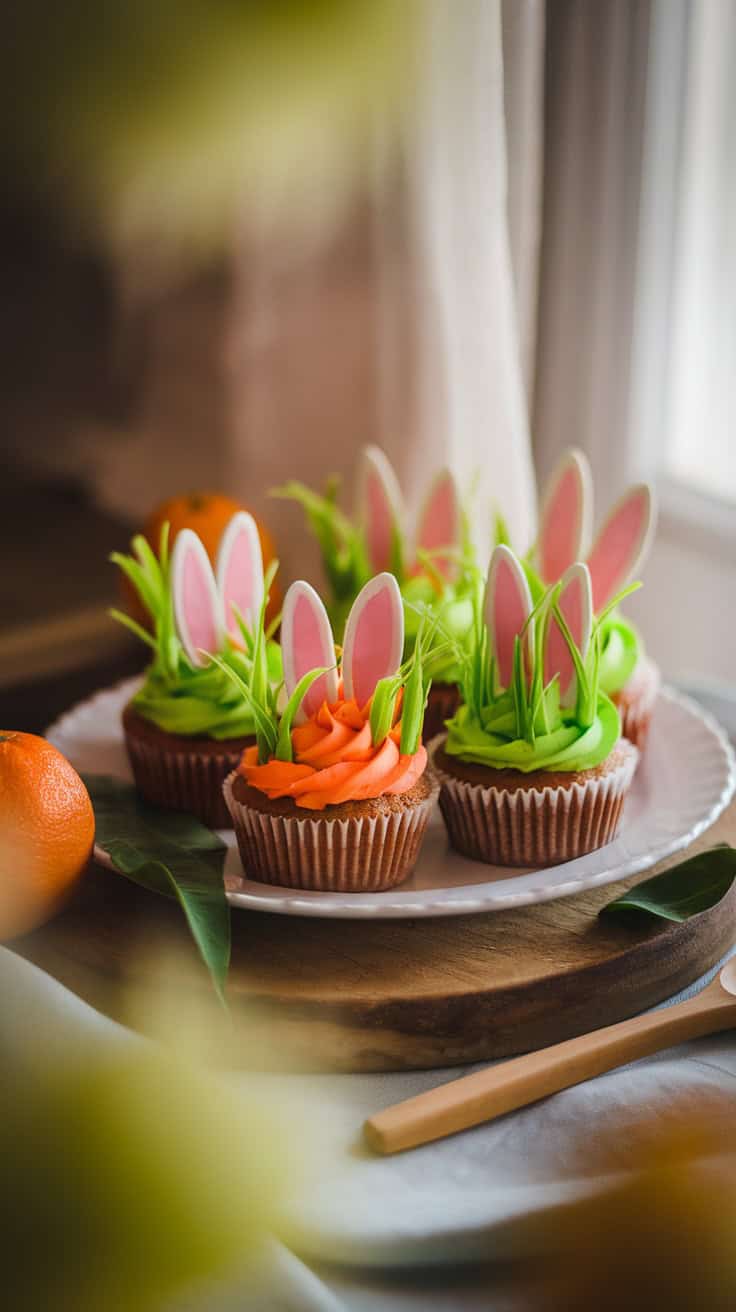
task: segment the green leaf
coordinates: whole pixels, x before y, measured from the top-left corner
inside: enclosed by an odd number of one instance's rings
[[[117,622],[127,628],[141,641],[156,651],[158,650],[157,644],[155,640],[148,631],[147,631],[131,617],[125,613],[115,608],[111,608],[108,612],[109,616]]]
[[[239,673],[222,658],[211,654],[210,661],[227,676],[241,694],[254,719],[259,749],[259,758],[266,759],[275,750],[277,739],[277,728],[275,720],[271,715],[270,706],[258,700],[252,689],[248,687]]]
[[[631,912],[643,912],[668,921],[682,922],[716,905],[725,896],[736,878],[736,848],[724,842],[700,853],[637,885],[602,909],[601,915],[625,916]]]
[[[376,749],[384,742],[392,727],[394,718],[396,701],[401,684],[401,678],[395,675],[390,675],[382,678],[377,682],[372,699],[369,720],[373,745]]]
[[[402,754],[413,754],[418,751],[430,681],[425,680],[421,659],[415,659],[404,688],[404,697],[402,705],[400,750]]]
[[[283,711],[280,722],[275,754],[276,759],[288,762],[293,761],[293,751],[291,739],[291,731],[294,718],[306,694],[314,683],[327,672],[329,667],[319,667],[304,674],[297,684]]]
[[[223,875],[226,847],[218,836],[192,817],[151,807],[142,800],[132,785],[105,775],[85,775],[84,780],[92,801],[96,826],[96,842],[109,856],[116,870],[143,887],[178,901],[183,911],[196,946],[211,976],[217,994],[224,1005],[224,988],[230,960],[230,909],[225,894]]]

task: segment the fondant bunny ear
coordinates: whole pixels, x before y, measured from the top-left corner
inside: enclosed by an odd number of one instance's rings
[[[441,554],[443,548],[451,548],[456,557],[461,541],[461,510],[456,482],[450,470],[442,470],[433,481],[420,511],[417,538],[417,548],[433,553],[432,564],[448,581],[455,577],[458,569],[458,562],[451,553],[446,556]]]
[[[327,672],[313,683],[305,695],[295,718],[299,724],[318,711],[323,702],[333,704],[338,698],[338,681],[334,641],[331,626],[323,602],[312,586],[302,579],[291,584],[285,596],[281,622],[281,642],[284,677],[287,693],[291,695],[304,675],[317,668],[327,667]]]
[[[216,580],[222,603],[225,626],[230,635],[237,638],[239,633],[234,607],[239,611],[250,628],[254,626],[260,612],[263,599],[263,566],[260,540],[254,518],[249,513],[242,511],[235,514],[229,522],[222,536],[218,551],[216,567]]]
[[[489,633],[500,686],[506,689],[512,681],[515,640],[521,633],[532,609],[532,600],[528,582],[521,564],[510,548],[505,545],[497,545],[493,552],[489,568],[484,607],[484,617]],[[531,623],[527,630],[529,644],[531,644]]]
[[[544,583],[556,583],[571,564],[584,557],[590,540],[592,509],[592,479],[588,460],[581,451],[572,448],[564,454],[550,479],[543,498],[537,547],[537,566]]]
[[[171,559],[171,571],[174,618],[178,634],[187,656],[194,666],[201,667],[207,663],[206,653],[216,653],[221,646],[224,628],[221,602],[210,560],[200,538],[192,529],[184,528],[176,536]]]
[[[643,560],[651,540],[654,524],[654,508],[652,492],[647,484],[639,484],[629,489],[609,513],[596,539],[587,560],[591,576],[594,612],[598,613],[628,583]]]
[[[393,575],[385,572],[378,575],[365,584],[352,606],[345,628],[342,663],[345,698],[354,698],[362,708],[371,697],[379,680],[396,672],[401,664],[404,639],[404,623],[403,606],[397,581]]]
[[[593,613],[590,572],[584,563],[576,562],[564,574],[558,600],[559,608],[583,660],[586,656],[590,639]],[[560,701],[563,706],[575,705],[577,685],[575,666],[567,643],[554,614],[551,618],[546,642],[544,678],[545,686],[555,675],[559,675]]]
[[[378,572],[391,568],[395,535],[400,532],[404,512],[402,496],[394,470],[384,452],[375,446],[366,446],[362,451],[358,474],[357,499],[357,515],[364,532],[370,568]]]

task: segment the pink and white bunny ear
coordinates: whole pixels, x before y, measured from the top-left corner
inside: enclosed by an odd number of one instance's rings
[[[433,553],[432,564],[449,582],[456,576],[458,568],[457,553],[461,543],[462,522],[460,502],[456,482],[451,472],[446,469],[440,472],[433,481],[420,511],[417,535],[417,548]],[[451,548],[451,553],[446,556],[441,554],[443,548]]]
[[[234,515],[224,530],[218,551],[216,567],[216,580],[222,603],[224,620],[228,633],[235,638],[241,636],[235,615],[234,606],[240,612],[249,627],[253,628],[260,612],[263,599],[263,565],[260,541],[255,521],[249,513],[242,511]]]
[[[609,513],[595,541],[587,560],[591,576],[594,612],[598,613],[630,580],[643,561],[652,537],[655,517],[652,491],[647,484],[639,484],[629,489]]]
[[[586,656],[591,633],[593,613],[590,571],[584,563],[576,562],[564,574],[558,601],[559,608],[584,661]],[[571,706],[575,704],[577,688],[576,672],[569,648],[554,614],[551,618],[546,642],[544,680],[546,686],[555,675],[559,675],[560,701],[563,706]]]
[[[484,604],[484,616],[491,642],[491,649],[495,660],[499,684],[506,689],[512,681],[515,640],[521,633],[532,610],[532,600],[527,578],[518,559],[507,545],[497,545],[494,550],[490,562]],[[528,646],[532,638],[532,623],[527,628]]]
[[[545,583],[556,583],[570,565],[584,557],[590,538],[592,518],[592,478],[588,461],[581,451],[570,449],[564,455],[550,478],[543,498],[537,547],[537,563],[540,576]]]
[[[192,529],[184,528],[177,534],[172,552],[171,567],[174,620],[180,640],[189,659],[194,666],[200,667],[207,664],[206,653],[217,653],[222,643],[224,626],[221,602],[210,560],[200,538]]]
[[[402,660],[404,637],[404,620],[402,598],[394,575],[383,572],[365,584],[352,606],[345,628],[342,663],[345,698],[354,698],[362,708],[372,696],[379,679],[397,673]]]
[[[358,520],[364,531],[370,567],[377,572],[388,569],[392,563],[392,546],[396,532],[400,532],[404,513],[403,500],[396,475],[385,453],[377,447],[368,445],[362,450],[358,473],[356,507]]]
[[[291,584],[285,596],[281,622],[281,642],[284,676],[287,693],[291,696],[303,675],[321,667],[328,667],[327,672],[313,683],[305,695],[295,718],[299,724],[317,712],[324,701],[331,705],[338,699],[338,685],[334,641],[330,622],[323,603],[316,591],[306,581],[300,580]]]

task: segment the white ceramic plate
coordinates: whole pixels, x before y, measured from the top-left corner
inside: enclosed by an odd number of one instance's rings
[[[439,810],[430,824],[414,874],[398,888],[379,893],[339,894],[296,891],[244,879],[232,831],[222,831],[229,848],[225,873],[229,901],[235,906],[274,913],[346,919],[414,918],[487,912],[561,898],[638,873],[690,844],[717,819],[732,797],[736,783],[734,752],[715,720],[692,701],[670,689],[664,689],[658,701],[644,761],[637,772],[617,839],[606,847],[571,862],[545,869],[521,870],[487,866],[459,856],[449,848]],[[48,737],[80,770],[131,779],[123,742],[119,714],[138,683],[133,680],[102,691],[72,709],[48,729]],[[97,849],[99,862],[110,865],[105,853]]]

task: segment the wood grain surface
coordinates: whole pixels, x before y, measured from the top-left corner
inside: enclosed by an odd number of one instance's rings
[[[630,1016],[674,994],[710,967],[727,951],[736,936],[736,885],[718,906],[681,925],[632,916],[624,922],[598,918],[599,909],[638,879],[630,879],[576,897],[500,913],[438,919],[371,922],[304,919],[233,910],[233,960],[228,988],[238,1041],[234,1061],[245,1063],[266,1044],[273,1060],[308,1068],[365,1071],[450,1066],[532,1050]],[[177,907],[100,868],[92,868],[68,907],[51,923],[14,944],[15,949],[110,1016],[129,1016],[132,997],[144,1002],[134,1010],[143,1029],[157,961],[169,946],[193,955]],[[736,843],[736,802],[690,850],[690,854],[721,840]],[[181,1004],[201,1004],[211,988],[203,971],[195,970],[182,992]],[[660,870],[684,858],[682,853],[654,868]]]

